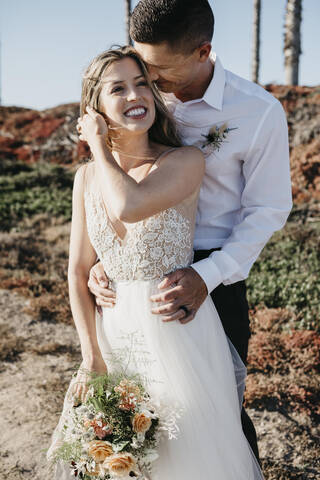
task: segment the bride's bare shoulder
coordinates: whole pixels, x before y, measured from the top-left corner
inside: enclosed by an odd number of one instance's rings
[[[188,145],[176,147],[171,147],[166,145],[160,144],[157,145],[158,154],[160,157],[163,156],[167,157],[166,153],[168,153],[168,157],[170,154],[170,157],[174,156],[179,155],[185,156],[186,155],[191,158],[196,158],[196,159],[201,161],[203,159],[204,161],[204,156],[200,149],[192,145]]]
[[[194,146],[182,146],[177,149],[178,152],[187,158],[194,159],[199,165],[199,161],[203,163],[205,163],[205,158],[203,154],[200,149]]]
[[[184,146],[174,149],[168,156],[170,156],[172,160],[179,162],[183,166],[184,170],[188,170],[189,173],[196,172],[200,175],[204,173],[205,167],[205,158],[203,154],[199,148],[192,146]]]

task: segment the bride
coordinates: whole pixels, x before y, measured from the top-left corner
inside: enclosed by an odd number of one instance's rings
[[[191,264],[193,259],[193,238],[198,197],[205,168],[205,160],[200,150],[191,146],[182,146],[172,119],[150,79],[144,63],[130,46],[104,52],[94,59],[85,72],[82,88],[81,117],[78,123],[80,138],[89,144],[93,160],[77,169],[73,191],[73,206],[68,273],[70,303],[81,346],[82,364],[89,371],[106,372],[111,352],[130,347],[128,339],[136,334],[141,340],[141,353],[149,352],[148,362],[140,362],[133,356],[130,368],[151,379],[149,392],[183,408],[178,438],[161,443],[151,480],[257,480],[263,478],[259,465],[242,431],[241,410],[246,369],[234,347],[226,335],[210,295],[204,301],[192,322],[183,325],[183,310],[179,310],[175,321],[167,322],[159,315],[152,314],[150,296],[156,292],[160,280],[168,273]],[[117,304],[111,309],[103,306],[101,317],[96,311],[94,299],[87,286],[90,269],[98,256],[117,296]],[[69,384],[59,422],[54,431],[47,455],[48,460],[59,443],[64,419],[74,399],[82,401],[87,390],[85,374],[79,371]],[[70,479],[70,467],[60,461],[56,467],[55,480]]]

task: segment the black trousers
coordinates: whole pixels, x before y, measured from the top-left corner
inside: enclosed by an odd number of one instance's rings
[[[248,304],[246,296],[246,286],[244,281],[240,281],[230,285],[223,285],[222,283],[216,288],[210,294],[221,320],[225,332],[238,352],[243,362],[247,365],[248,342],[251,335],[249,321]],[[255,455],[260,463],[256,432],[253,423],[243,407],[242,408],[241,416],[243,431]],[[210,250],[198,250],[194,252],[194,262],[207,258],[211,252],[220,249],[212,249]]]

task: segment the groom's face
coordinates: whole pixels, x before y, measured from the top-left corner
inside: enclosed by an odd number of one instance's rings
[[[167,93],[171,92],[176,93],[185,89],[195,81],[201,64],[199,61],[199,53],[197,49],[192,53],[175,52],[165,43],[153,45],[144,43],[135,42],[135,48],[141,56],[146,64],[151,77],[151,80],[155,82],[160,90]]]

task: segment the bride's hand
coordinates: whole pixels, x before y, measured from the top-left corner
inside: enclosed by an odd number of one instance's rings
[[[102,357],[99,356],[93,360],[89,361],[87,360],[83,360],[80,366],[75,378],[75,382],[71,390],[71,392],[73,399],[73,405],[76,406],[84,402],[88,389],[87,383],[90,379],[89,372],[96,372],[100,374],[104,374],[108,372],[107,367]]]
[[[101,114],[97,112],[91,107],[87,105],[86,109],[87,113],[82,116],[78,118],[77,127],[76,127],[79,134],[79,139],[87,142],[90,146],[100,137],[106,138],[108,131],[108,127],[106,122],[104,118]]]

